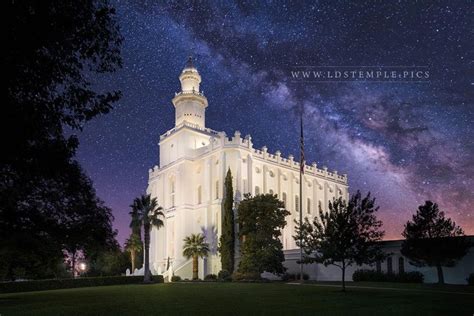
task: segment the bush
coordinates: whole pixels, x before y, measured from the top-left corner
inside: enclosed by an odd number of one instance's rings
[[[232,281],[232,277],[230,273],[226,270],[222,270],[220,271],[219,271],[218,275],[218,279],[222,281]]]
[[[245,272],[245,273],[235,271],[232,275],[232,281],[252,281],[261,280],[261,278],[260,273],[256,272]]]
[[[171,282],[177,282],[181,281],[181,277],[176,275],[173,275],[171,278]]]
[[[295,281],[300,280],[300,273],[292,274],[294,273],[286,273],[282,275],[282,280],[285,281]],[[303,273],[303,280],[309,280],[309,275],[305,273]]]
[[[213,274],[209,274],[204,277],[204,281],[216,281],[217,279],[217,275]]]
[[[474,285],[474,273],[471,273],[466,280],[467,280],[468,285]]]
[[[0,293],[24,292],[31,291],[35,291],[50,290],[72,288],[114,285],[129,284],[139,284],[143,282],[143,276],[114,276],[112,277],[83,277],[75,279],[54,279],[42,280],[26,281],[8,282],[0,283]],[[163,283],[164,281],[162,275],[152,276],[152,282],[157,283]]]
[[[406,272],[398,274],[379,272],[372,270],[365,270],[356,270],[353,275],[352,278],[354,282],[360,282],[364,281],[373,282],[389,282],[412,283],[423,283],[424,277],[422,273],[416,271],[414,272]]]

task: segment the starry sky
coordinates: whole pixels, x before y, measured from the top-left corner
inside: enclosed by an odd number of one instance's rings
[[[392,1],[321,1],[293,4],[277,1],[265,3],[219,1],[194,5],[181,2],[161,4],[143,1],[112,1],[123,36],[123,69],[113,74],[95,75],[91,79],[98,90],[121,89],[123,96],[110,113],[90,121],[79,135],[78,159],[94,182],[98,194],[113,210],[119,242],[123,242],[129,235],[129,206],[133,198],[145,192],[149,168],[158,163],[158,136],[174,126],[174,110],[171,100],[180,87],[178,77],[189,55],[193,56],[202,78],[201,88],[209,100],[206,116],[206,126],[232,135],[235,129],[252,136],[255,148],[267,146],[270,152],[281,151],[283,156],[298,155],[299,120],[295,110],[304,105],[306,160],[348,174],[350,191],[372,192],[380,207],[379,216],[383,221],[387,239],[399,239],[404,224],[425,200],[432,199],[469,234],[474,234],[474,179],[473,34],[472,5],[467,1],[416,2]],[[430,81],[422,83],[364,82],[312,83],[292,83],[288,70],[298,66],[424,66],[430,70]]]

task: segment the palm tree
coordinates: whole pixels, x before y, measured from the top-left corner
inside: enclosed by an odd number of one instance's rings
[[[143,227],[144,237],[145,262],[144,265],[145,270],[144,273],[144,282],[147,283],[151,281],[151,275],[149,267],[149,258],[150,236],[150,232],[152,227],[160,228],[164,225],[163,221],[159,218],[160,216],[164,217],[163,208],[159,206],[156,198],[153,198],[149,194],[136,198],[135,198],[132,205],[132,220],[131,227]]]
[[[136,262],[136,257],[139,252],[143,250],[143,244],[141,238],[137,234],[133,233],[132,233],[125,243],[125,250],[130,253],[131,264],[132,274],[135,270]]]
[[[209,244],[204,242],[205,237],[201,234],[193,234],[185,238],[184,241],[183,251],[183,255],[188,258],[193,258],[193,280],[198,280],[198,258],[201,257],[207,256],[209,249]]]

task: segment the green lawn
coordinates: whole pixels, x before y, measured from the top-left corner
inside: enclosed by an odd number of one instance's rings
[[[370,288],[350,287],[347,293],[342,293],[339,288],[326,284],[314,284],[296,285],[277,283],[262,284],[228,283],[176,283],[172,284],[126,285],[8,294],[0,295],[0,315],[124,315],[255,315],[376,315],[474,315],[474,290],[466,286],[435,287],[431,286],[404,286],[389,284],[357,283],[348,286],[362,286]]]

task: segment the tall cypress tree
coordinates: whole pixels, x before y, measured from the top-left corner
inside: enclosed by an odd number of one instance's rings
[[[229,169],[226,176],[224,185],[225,187],[223,208],[222,211],[223,214],[222,219],[222,233],[220,239],[220,247],[222,270],[226,270],[230,273],[232,273],[234,269],[234,256],[235,238],[233,205],[234,201],[233,198],[233,194],[232,177],[230,169]]]

